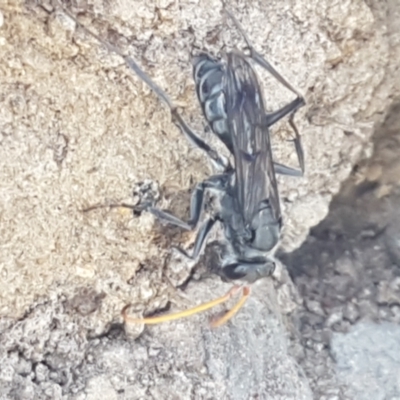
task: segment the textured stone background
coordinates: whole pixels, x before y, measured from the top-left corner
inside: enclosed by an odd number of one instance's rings
[[[133,303],[139,312],[149,312],[170,305],[172,309],[183,308],[222,294],[229,287],[215,278],[191,283],[182,291],[174,288],[189,278],[191,269],[168,256],[171,244],[191,244],[192,235],[162,230],[149,214],[134,218],[128,211],[102,209],[83,214],[82,209],[94,204],[132,200],[130,194],[137,183],[147,178],[160,183],[161,205],[185,216],[191,187],[212,172],[203,155],[189,145],[170,121],[169,113],[117,57],[75,27],[74,23],[49,2],[10,1],[0,4],[0,216],[1,220],[0,289],[1,342],[0,389],[1,398],[130,398],[232,398],[291,399],[312,398],[311,390],[318,391],[318,374],[303,364],[298,349],[304,349],[303,333],[299,327],[295,309],[302,310],[302,302],[284,268],[279,269],[275,280],[261,281],[254,288],[254,296],[233,322],[215,332],[208,328],[207,315],[147,329],[137,341],[124,333],[119,312],[126,303]],[[285,220],[284,251],[290,251],[300,246],[311,228],[325,218],[331,200],[355,166],[372,155],[374,122],[381,122],[394,98],[399,94],[398,68],[400,51],[395,2],[338,1],[299,1],[233,2],[228,4],[258,49],[306,96],[307,106],[298,114],[297,123],[303,136],[307,171],[305,179],[281,178],[279,182]],[[199,113],[190,68],[190,54],[201,48],[216,54],[223,46],[242,46],[239,36],[222,15],[222,1],[160,1],[148,6],[145,1],[69,2],[65,4],[83,23],[134,56],[153,79],[175,99],[189,123],[215,144]],[[281,123],[273,132],[274,153],[280,161],[297,166],[287,126]],[[260,71],[268,109],[273,110],[291,100],[291,95]],[[380,167],[388,157],[379,156],[376,167],[359,168],[353,186]],[[388,196],[398,181],[381,184],[379,196]],[[337,388],[341,385],[332,371],[327,386]],[[379,221],[379,208],[371,211]],[[389,176],[378,171],[378,179]],[[292,270],[297,266],[287,257]],[[326,366],[325,358],[317,361]]]

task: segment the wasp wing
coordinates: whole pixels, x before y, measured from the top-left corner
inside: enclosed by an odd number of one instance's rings
[[[227,54],[227,68],[225,77],[226,105],[229,128],[234,147],[235,169],[236,182],[235,183],[238,205],[246,226],[250,225],[254,217],[260,209],[267,207],[271,209],[274,221],[280,221],[281,216],[278,189],[273,164],[271,146],[265,109],[261,90],[255,72],[243,54],[236,52]]]

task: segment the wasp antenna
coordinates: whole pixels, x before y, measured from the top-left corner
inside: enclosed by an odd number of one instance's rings
[[[140,318],[133,318],[127,315],[127,310],[129,306],[125,306],[122,311],[122,315],[124,319],[125,323],[136,323],[153,324],[157,324],[174,320],[180,319],[191,316],[210,309],[214,307],[227,301],[237,293],[241,286],[234,286],[223,296],[213,300],[207,303],[204,303],[198,306],[184,311],[171,314],[164,315],[156,317]],[[216,326],[223,325],[221,324],[230,318],[224,320],[223,322]],[[236,313],[239,308],[231,315],[232,317],[235,312]],[[238,304],[243,300],[241,299]],[[235,306],[231,311],[235,309]]]

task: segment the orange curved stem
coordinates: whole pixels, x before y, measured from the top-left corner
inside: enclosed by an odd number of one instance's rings
[[[162,316],[139,318],[134,318],[127,315],[127,310],[129,305],[125,307],[122,311],[122,315],[125,323],[132,323],[155,324],[170,321],[191,316],[214,307],[227,301],[237,293],[240,288],[239,286],[233,286],[225,295],[221,297],[206,303],[200,305],[190,309],[172,314],[162,315]]]
[[[211,327],[214,328],[218,327],[224,324],[229,320],[237,313],[247,300],[250,295],[251,292],[250,287],[245,286],[243,289],[243,293],[241,298],[235,306],[221,317],[221,318],[216,319],[211,322]]]

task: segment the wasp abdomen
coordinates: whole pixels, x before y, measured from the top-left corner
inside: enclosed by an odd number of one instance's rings
[[[193,74],[196,86],[196,92],[204,114],[213,132],[221,139],[231,152],[233,151],[232,140],[229,131],[227,120],[226,105],[224,87],[225,68],[223,63],[211,57],[207,54],[202,54],[193,60]]]

